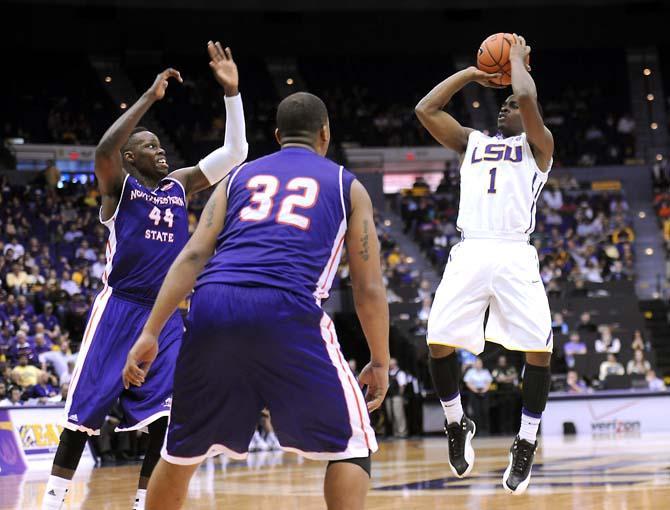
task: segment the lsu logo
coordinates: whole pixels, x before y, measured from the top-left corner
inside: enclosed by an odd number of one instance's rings
[[[481,152],[479,146],[475,147],[472,154],[471,161],[472,164],[478,163],[484,161],[490,162],[493,161],[509,161],[513,163],[521,162],[523,158],[522,145],[512,146],[502,143],[487,144]]]
[[[18,430],[19,434],[24,450],[51,448],[56,448],[59,442],[59,438],[62,431],[63,427],[53,423],[47,424],[28,424],[20,426]]]

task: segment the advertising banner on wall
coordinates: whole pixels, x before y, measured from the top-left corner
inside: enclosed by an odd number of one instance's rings
[[[63,407],[15,407],[2,412],[7,413],[16,438],[18,442],[18,446],[22,449],[29,468],[37,467],[41,468],[51,463],[58,446],[60,435],[63,429],[61,422],[63,414]],[[81,465],[92,465],[94,462],[89,449],[85,448]]]
[[[569,434],[596,436],[618,434],[634,434],[664,432],[670,430],[667,419],[667,411],[670,407],[670,393],[640,394],[627,393],[619,395],[608,394],[604,394],[550,398],[542,420],[542,436]]]

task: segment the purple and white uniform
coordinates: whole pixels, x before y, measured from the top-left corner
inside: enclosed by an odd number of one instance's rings
[[[333,323],[319,305],[328,293],[340,259],[350,208],[350,188],[355,177],[342,167],[307,149],[291,147],[236,168],[228,184],[228,204],[224,227],[217,241],[217,249],[198,279],[186,323],[186,329],[176,368],[174,397],[167,439],[162,456],[171,463],[193,464],[223,452],[234,458],[244,458],[262,409],[268,407],[281,447],[314,459],[333,460],[367,456],[378,448],[362,393],[341,352]]]
[[[100,221],[110,230],[106,248],[107,264],[103,279],[104,287],[97,296],[91,309],[71,382],[65,409],[66,417],[64,427],[97,435],[110,408],[118,398],[124,411],[124,420],[118,430],[142,429],[160,417],[169,415],[175,362],[183,332],[183,322],[178,312],[170,318],[159,339],[159,353],[143,386],[124,390],[121,375],[129,351],[139,336],[169,268],[189,238],[187,205],[184,187],[177,181],[168,177],[162,180],[155,190],[146,188],[130,175],[125,178],[120,200],[114,215],[106,221]]]

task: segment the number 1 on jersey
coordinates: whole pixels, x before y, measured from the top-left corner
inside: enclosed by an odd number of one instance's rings
[[[489,194],[496,194],[495,183],[497,168],[495,168],[495,167],[490,170],[489,175],[490,173],[490,185],[488,191]]]

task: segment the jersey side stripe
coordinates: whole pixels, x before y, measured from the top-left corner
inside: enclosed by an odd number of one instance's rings
[[[532,206],[531,205],[530,216],[531,216],[529,228],[524,232],[527,233],[532,230],[535,220],[534,211],[536,206],[537,200],[543,188],[545,183],[541,183],[534,198]]]

